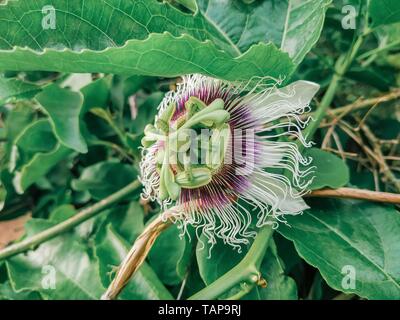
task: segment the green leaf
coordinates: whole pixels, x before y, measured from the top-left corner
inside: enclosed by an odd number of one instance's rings
[[[38,85],[28,83],[18,79],[12,78],[8,79],[0,76],[0,106],[8,102],[29,99],[33,98],[41,89]]]
[[[43,91],[36,96],[36,100],[38,101],[48,114],[50,118],[56,135],[60,142],[65,146],[81,153],[87,153],[87,145],[80,131],[80,121],[79,123],[81,109],[83,104],[83,97],[81,93],[75,92],[61,88],[56,85],[51,85],[46,87]]]
[[[278,230],[285,237],[293,241],[298,252],[308,263],[318,268],[322,276],[332,288],[347,293],[354,293],[362,297],[370,299],[400,299],[400,272],[398,265],[400,254],[400,235],[398,231],[400,227],[400,216],[394,207],[352,200],[330,200],[326,199],[322,202],[313,202],[310,209],[300,216],[287,216],[288,226],[282,224]],[[354,287],[346,276],[355,276]]]
[[[0,286],[0,300],[40,300],[42,299],[39,293],[33,291],[27,290],[28,291],[15,292],[12,287],[9,281],[4,282],[6,283],[1,283]]]
[[[372,19],[372,27],[376,27],[382,25],[386,25],[394,23],[400,22],[400,4],[398,0],[370,0],[369,10],[369,14]]]
[[[131,165],[121,163],[117,160],[107,160],[109,161],[100,162],[94,165],[85,168],[82,173],[79,179],[72,180],[72,186],[75,191],[88,191],[94,199],[100,200],[119,190],[137,178],[137,170]]]
[[[11,1],[0,7],[0,30],[9,30],[2,34],[1,49],[9,50],[16,46],[22,47],[26,46],[37,51],[41,51],[47,47],[67,48],[77,51],[86,48],[99,51],[111,47],[123,46],[127,40],[133,39],[144,40],[151,34],[156,33],[168,32],[175,36],[183,34],[188,34],[200,41],[210,40],[218,44],[219,48],[229,51],[233,51],[230,45],[212,24],[207,23],[201,15],[190,15],[184,13],[167,3],[160,3],[155,0],[138,0],[132,1],[106,0],[67,0],[62,2],[55,0],[38,0],[34,2],[27,0]],[[43,29],[43,23],[55,20],[55,29],[49,25]],[[49,8],[51,6],[54,10],[49,9],[47,15],[42,12],[43,7]],[[112,21],[118,21],[118,24],[113,24]],[[99,11],[103,14],[94,14]],[[13,19],[9,19],[10,15]]]
[[[0,179],[0,212],[4,207],[4,206],[6,199],[7,195],[7,191]]]
[[[15,291],[29,290],[39,292],[44,298],[51,299],[99,299],[101,295],[105,290],[101,283],[95,260],[87,247],[83,245],[79,236],[73,233],[60,235],[60,236],[41,245],[36,249],[25,254],[21,254],[6,261],[6,265],[12,286]],[[45,220],[37,219],[29,220],[26,226],[27,236],[31,236],[37,233],[55,225],[55,223]],[[55,275],[55,283],[51,280],[52,275]],[[55,288],[51,285],[55,284]]]
[[[111,209],[104,223],[105,225],[110,224],[115,231],[129,244],[133,244],[135,239],[140,235],[144,228],[144,212],[142,206],[136,201],[131,201],[128,206],[121,207],[121,206]]]
[[[47,49],[42,53],[35,52],[25,48],[19,48],[12,51],[0,51],[0,69],[29,70],[42,69],[63,72],[99,72],[126,75],[138,74],[142,75],[168,77],[176,77],[183,74],[200,73],[214,77],[232,81],[237,80],[248,80],[254,77],[266,77],[283,78],[291,74],[294,68],[293,64],[287,55],[279,50],[272,44],[256,44],[243,54],[235,58],[224,52],[217,49],[212,42],[200,42],[186,34],[179,37],[175,37],[167,33],[150,35],[145,41],[131,40],[121,47],[112,47],[99,52],[87,49],[79,52],[73,51],[59,51],[52,49]],[[60,64],[61,59],[66,63]]]
[[[50,213],[49,220],[55,223],[59,223],[64,221],[70,218],[76,214],[77,212],[73,206],[69,204],[65,204],[60,206],[55,209]]]
[[[100,263],[100,272],[103,284],[106,288],[110,284],[113,272],[118,266],[128,253],[129,247],[123,239],[107,224],[105,232],[105,236],[101,241],[98,237],[96,240],[96,255]],[[158,278],[155,272],[154,272],[145,261],[132,279],[123,290],[120,296],[121,299],[136,300],[173,299],[172,295],[171,295]]]
[[[313,158],[312,166],[315,166],[315,177],[311,185],[309,186],[310,190],[315,190],[320,189],[325,187],[336,188],[342,187],[349,183],[349,169],[344,161],[336,156],[328,152],[315,148],[310,148],[305,151],[304,154],[305,155]]]
[[[22,167],[20,171],[16,172],[13,180],[13,184],[18,194],[22,194],[30,186],[46,175],[53,167],[72,153],[72,150],[65,147],[59,144],[51,151],[46,153],[36,153],[28,163]]]
[[[89,84],[81,89],[84,99],[81,113],[80,115],[81,117],[92,108],[97,107],[106,107],[109,99],[110,94],[111,78],[109,77],[105,77],[94,81]]]
[[[174,0],[178,3],[195,13],[197,12],[198,8],[196,1],[197,0]]]
[[[191,249],[192,247],[187,237],[181,238],[180,235],[180,230],[174,225],[172,225],[159,236],[155,242],[148,256],[149,262],[153,269],[163,282],[168,285],[177,285],[182,281],[186,271],[181,271],[186,268],[179,265],[179,261],[181,261],[185,254],[192,254],[190,249],[188,253],[185,249],[187,248]],[[190,263],[187,259],[185,262]]]
[[[11,1],[0,7],[0,30],[8,30],[1,34],[0,47],[0,69],[15,70],[41,70],[84,73],[97,72],[131,75],[148,75],[174,77],[190,73],[201,73],[229,80],[248,80],[254,77],[270,76],[275,78],[286,77],[293,71],[293,65],[288,56],[271,44],[260,43],[246,51],[238,52],[230,40],[220,28],[199,13],[192,15],[182,12],[165,2],[161,3],[155,0],[139,0],[122,2],[118,0],[76,0],[72,1],[40,0],[33,2],[27,0]],[[42,23],[52,18],[55,22],[55,29],[49,28],[43,29]],[[41,12],[44,7],[49,8],[54,7],[46,15]]]
[[[261,275],[267,282],[267,287],[265,288],[257,287],[250,292],[244,299],[264,300],[297,300],[297,287],[295,281],[291,278],[285,275],[285,267],[282,260],[279,258],[275,242],[271,239],[271,243],[267,250],[266,254],[261,265]]]
[[[5,124],[6,132],[6,139],[7,141],[5,149],[7,155],[9,156],[13,147],[14,143],[17,138],[25,128],[32,123],[35,117],[35,113],[32,108],[27,106],[24,104],[20,104],[11,110],[7,115]]]
[[[164,97],[164,94],[161,92],[155,92],[151,94],[141,97],[142,96],[137,97],[137,115],[135,119],[131,121],[130,125],[131,127],[132,133],[137,134],[142,134],[146,125],[153,122],[154,118],[158,112],[157,108],[160,103]]]
[[[27,126],[18,137],[15,142],[15,145],[12,150],[12,154],[9,167],[12,172],[15,168],[19,168],[23,165],[26,164],[38,153],[42,153],[51,152],[57,145],[57,141],[50,123],[48,119],[40,119]]]
[[[217,240],[217,243],[213,246],[210,252],[211,245],[207,242],[207,238],[202,234],[198,242],[196,250],[196,257],[201,278],[207,286],[229,271],[243,259],[248,250],[248,247],[243,248],[240,253],[231,246],[224,244],[222,240]]]
[[[208,21],[216,26],[235,49],[239,53],[244,52],[254,44],[261,42],[267,42],[272,41],[276,46],[289,53],[295,64],[299,64],[317,41],[320,35],[323,26],[325,14],[330,0],[316,0],[306,1],[290,0],[280,1],[268,0],[254,1],[250,4],[247,4],[243,1],[227,0],[229,1],[211,0],[198,0],[199,9]]]

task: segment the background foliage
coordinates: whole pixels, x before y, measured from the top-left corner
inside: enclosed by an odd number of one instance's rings
[[[28,237],[70,218],[82,207],[90,205],[119,190],[137,178],[140,153],[138,149],[144,126],[153,121],[157,106],[166,92],[174,88],[175,78],[188,73],[201,73],[228,80],[247,80],[268,76],[289,81],[302,79],[318,82],[322,89],[311,106],[317,109],[325,92],[334,79],[340,57],[346,56],[349,63],[335,91],[330,111],[313,138],[317,144],[309,152],[318,170],[312,189],[347,186],[400,193],[399,112],[400,56],[400,3],[395,0],[307,0],[258,0],[254,1],[182,0],[163,2],[152,0],[11,0],[0,5],[0,181],[0,224],[29,214],[23,237]],[[241,299],[328,299],[337,298],[400,299],[400,214],[394,206],[349,200],[307,199],[311,207],[304,215],[288,217],[289,226],[281,225],[275,233],[261,262],[260,271],[268,286],[245,289]],[[144,227],[160,210],[153,204],[140,201],[138,190],[114,206],[76,228],[29,251],[0,262],[0,298],[5,299],[98,299],[109,284],[114,271]],[[180,239],[178,230],[174,225],[160,236],[145,263],[121,295],[120,299],[186,299],[216,280],[242,261],[248,248],[239,253],[221,243],[216,244],[211,257],[194,235]],[[57,20],[56,29],[42,29],[43,6],[54,5]],[[43,288],[43,266],[54,266],[57,276],[56,289]],[[343,266],[352,265],[356,271],[356,284],[354,288],[343,287]],[[343,24],[349,17],[348,5],[355,9],[354,28],[346,29]],[[244,289],[237,285],[219,298],[235,295]],[[348,58],[347,52],[359,44],[354,57]]]

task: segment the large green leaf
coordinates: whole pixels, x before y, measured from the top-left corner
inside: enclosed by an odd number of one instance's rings
[[[315,177],[312,183],[309,187],[311,190],[315,190],[320,189],[325,187],[336,188],[342,187],[349,183],[349,169],[344,161],[336,156],[330,153],[317,148],[306,149],[305,154],[307,156],[312,157],[313,160],[312,165],[315,166]]]
[[[373,299],[400,299],[400,235],[398,231],[400,227],[400,215],[394,207],[352,200],[326,200],[322,202],[313,202],[310,209],[300,216],[287,216],[289,226],[281,225],[277,230],[287,238],[293,241],[298,252],[306,261],[320,270],[322,276],[332,288],[348,293],[354,293],[362,297]],[[355,275],[355,282],[353,286],[350,278],[345,277]]]
[[[41,245],[36,249],[25,254],[21,254],[8,260],[6,264],[11,283],[14,290],[18,292],[27,290],[39,292],[44,297],[50,299],[99,299],[101,295],[105,290],[100,281],[100,277],[97,268],[96,262],[90,251],[81,241],[78,235],[72,233],[68,233],[60,236]],[[46,220],[35,219],[28,221],[26,226],[27,236],[30,236],[55,225],[54,223]],[[55,287],[42,285],[47,282],[45,276],[51,276],[55,274]],[[46,284],[52,284],[51,281]]]
[[[276,78],[288,76],[292,72],[294,67],[288,56],[280,51],[273,44],[257,44],[240,56],[235,58],[224,52],[217,49],[212,42],[200,42],[188,35],[176,37],[164,32],[164,34],[152,34],[147,40],[130,40],[122,47],[111,47],[102,51],[84,50],[79,52],[64,50],[46,49],[42,54],[25,48],[19,48],[12,51],[0,51],[0,69],[27,70],[48,70],[64,72],[100,72],[127,75],[137,74],[153,76],[174,77],[184,74],[193,73],[200,73],[228,80],[247,80],[253,77],[259,77],[270,76]]]
[[[104,286],[108,286],[110,283],[112,278],[113,272],[117,266],[118,266],[128,253],[129,247],[126,243],[113,229],[110,225],[107,224],[104,237],[96,239],[96,255],[100,263],[100,272]],[[137,299],[143,300],[174,299],[168,291],[163,285],[155,273],[147,263],[144,263],[137,272],[132,280],[126,285],[119,298],[132,300]]]
[[[397,0],[370,0],[369,10],[369,14],[372,19],[372,26],[375,27],[382,25],[385,25],[400,22],[400,2]]]
[[[229,43],[212,24],[207,23],[200,15],[193,16],[182,12],[167,3],[161,3],[155,0],[136,0],[130,1],[106,0],[37,0],[33,2],[28,0],[11,1],[0,7],[0,30],[3,30],[0,45],[2,49],[11,49],[15,46],[22,47],[27,46],[33,50],[40,51],[47,47],[54,47],[59,49],[66,48],[77,51],[84,48],[96,50],[101,50],[111,47],[120,47],[128,40],[132,39],[145,40],[151,33],[161,33],[166,31],[176,36],[183,34],[188,34],[200,41],[211,40],[222,49],[234,52]],[[44,29],[42,25],[52,21],[52,14],[55,19],[54,30],[49,23]]]
[[[38,101],[48,114],[51,120],[56,135],[60,142],[67,147],[82,153],[87,153],[87,145],[80,131],[80,124],[79,122],[81,110],[83,103],[83,97],[81,93],[75,92],[61,88],[54,84],[47,87],[35,97],[37,101]]]
[[[228,1],[212,0],[198,0],[199,9],[209,22],[217,27],[238,54],[246,51],[250,46],[259,42],[266,42],[271,41],[284,51],[288,52],[290,56],[296,64],[300,63],[306,54],[318,40],[322,29],[326,10],[331,0],[312,0],[308,1],[290,0],[279,1],[269,0],[254,1],[250,4],[245,3],[245,1],[227,0]]]
[[[0,7],[0,69],[15,70],[46,70],[68,72],[99,72],[131,75],[136,74],[172,77],[190,73],[201,73],[230,80],[245,80],[257,76],[285,77],[293,71],[293,65],[287,55],[271,44],[257,44],[241,55],[221,30],[198,13],[194,16],[180,11],[167,3],[161,3],[155,0],[142,1],[98,0],[38,0],[34,2],[27,0],[11,1]],[[41,11],[45,7],[53,6],[56,19],[55,29],[42,29],[42,19],[48,19]]]

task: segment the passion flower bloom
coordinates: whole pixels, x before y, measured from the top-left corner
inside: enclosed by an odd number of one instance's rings
[[[193,225],[207,237],[212,245],[218,236],[226,243],[238,248],[256,233],[249,228],[254,219],[258,228],[269,223],[276,227],[279,221],[285,222],[285,214],[296,215],[308,207],[302,198],[312,180],[313,169],[310,165],[312,159],[302,156],[295,141],[297,140],[306,147],[310,146],[301,132],[310,120],[302,120],[300,115],[308,111],[310,101],[320,87],[316,84],[305,81],[298,81],[281,89],[274,85],[256,85],[249,91],[249,85],[232,83],[200,75],[183,76],[183,82],[177,85],[176,91],[169,92],[159,106],[159,112],[154,124],[146,126],[143,141],[143,156],[141,164],[141,181],[144,187],[143,197],[160,203],[163,209],[173,208],[181,227],[185,230],[188,224]]]

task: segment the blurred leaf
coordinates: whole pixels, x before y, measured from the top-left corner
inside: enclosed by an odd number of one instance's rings
[[[176,285],[180,283],[185,275],[185,271],[181,271],[187,269],[187,265],[185,267],[179,266],[179,262],[183,259],[185,254],[190,256],[192,246],[187,237],[181,238],[180,235],[181,230],[180,230],[174,225],[172,225],[159,236],[155,242],[148,256],[149,262],[153,269],[163,282],[168,285]],[[185,264],[190,264],[187,259],[184,260]],[[187,248],[190,250],[185,250]]]
[[[308,263],[318,268],[322,276],[332,288],[347,293],[354,293],[362,297],[370,299],[393,299],[400,298],[400,275],[398,264],[400,253],[400,235],[398,231],[400,227],[400,215],[393,207],[377,204],[352,200],[332,200],[324,199],[324,202],[318,201],[313,202],[310,209],[300,216],[287,216],[288,226],[281,224],[278,230],[285,237],[293,241],[298,252]],[[350,283],[353,275],[354,286]]]
[[[103,77],[92,82],[86,86],[81,89],[84,98],[83,103],[82,110],[80,115],[81,117],[93,107],[106,107],[109,99],[110,94],[110,90],[111,78],[109,77]]]
[[[56,85],[51,85],[46,87],[43,91],[36,96],[36,99],[42,106],[48,114],[51,120],[56,135],[60,142],[67,147],[82,153],[87,153],[87,145],[80,131],[80,127],[79,118],[83,103],[83,97],[81,93],[74,92],[61,88]]]
[[[332,289],[327,285],[325,280],[324,280],[319,272],[316,272],[307,298],[313,300],[330,300],[334,298],[337,293],[337,292]]]
[[[311,185],[309,186],[310,190],[315,190],[320,189],[325,187],[336,188],[342,187],[349,183],[349,170],[345,162],[341,159],[331,153],[315,148],[310,148],[305,151],[304,154],[305,155],[313,158],[312,166],[316,166],[315,173],[315,177]]]
[[[23,166],[20,171],[16,172],[14,177],[13,184],[18,194],[22,194],[30,186],[44,176],[58,163],[72,153],[72,150],[58,144],[52,151],[45,153],[36,153],[28,163]]]
[[[139,91],[146,83],[151,78],[137,75],[129,76],[122,76],[114,75],[112,79],[111,95],[111,99],[113,103],[117,108],[120,112],[128,102],[129,97]]]
[[[96,238],[96,255],[100,263],[100,272],[103,284],[106,288],[110,284],[113,273],[128,253],[129,247],[123,239],[109,225],[106,226],[105,235],[102,240]],[[174,299],[158,278],[152,269],[144,262],[135,275],[123,290],[120,296],[121,299],[136,300]]]
[[[136,118],[130,121],[130,126],[132,130],[132,133],[137,134],[142,134],[146,125],[153,122],[155,117],[158,112],[157,108],[164,97],[164,94],[161,92],[155,92],[151,94],[144,96],[138,96],[136,100],[137,106],[137,114]]]
[[[5,123],[6,133],[6,139],[7,141],[5,150],[7,155],[9,155],[13,147],[13,145],[16,139],[27,126],[31,124],[35,117],[35,113],[32,108],[24,104],[20,104],[15,107],[8,112]]]
[[[100,200],[119,190],[137,178],[137,170],[132,166],[127,164],[123,164],[116,160],[107,160],[85,168],[82,173],[79,179],[72,180],[72,186],[74,190],[81,191],[88,191],[94,199]]]
[[[9,281],[4,282],[6,283],[1,283],[0,286],[0,300],[40,300],[42,299],[39,293],[37,292],[28,290],[28,291],[15,292],[12,287]]]
[[[143,231],[144,227],[144,214],[142,206],[137,201],[133,201],[128,204],[130,205],[123,206],[119,206],[115,208],[110,209],[110,213],[108,214],[104,224],[110,224],[115,231],[128,243],[132,245],[139,234]]]
[[[37,291],[44,297],[48,299],[99,299],[105,289],[101,284],[97,266],[96,263],[87,247],[82,244],[79,237],[73,233],[69,233],[61,235],[54,239],[42,244],[36,249],[25,254],[21,254],[6,261],[7,269],[13,289],[17,291],[24,290]],[[55,225],[54,223],[46,220],[36,219],[31,219],[26,225],[27,236],[31,236],[37,233]],[[55,288],[51,287],[53,274],[55,277]],[[49,286],[43,286],[46,282]]]
[[[33,98],[41,89],[38,85],[28,83],[18,79],[13,78],[9,79],[0,76],[0,106],[10,101],[15,101],[29,99]]]
[[[364,83],[374,87],[384,92],[389,91],[391,87],[395,87],[396,80],[392,71],[393,70],[385,70],[382,68],[374,67],[370,66],[369,68],[359,67],[354,67],[349,70],[345,75],[349,78],[357,81],[360,83]]]
[[[72,205],[68,204],[66,204],[58,207],[50,213],[49,220],[50,220],[55,223],[59,223],[66,220],[70,218],[76,214],[76,210],[75,209]]]
[[[0,179],[0,211],[4,208],[5,200],[6,202],[7,191],[4,186],[2,182],[1,181]]]
[[[400,2],[397,0],[370,0],[369,10],[369,14],[372,19],[372,27],[376,27],[382,25],[392,24],[393,23],[400,22]]]
[[[51,152],[57,145],[57,141],[50,123],[48,119],[40,119],[27,126],[16,139],[14,148],[12,150],[12,156],[10,160],[10,164],[9,166],[11,172],[16,168],[19,168],[30,161],[37,153],[42,153]]]
[[[255,287],[250,293],[244,297],[244,299],[257,300],[297,300],[297,287],[295,281],[291,278],[285,275],[285,268],[282,261],[278,256],[275,243],[272,239],[261,266],[261,275],[267,282],[267,288]]]

